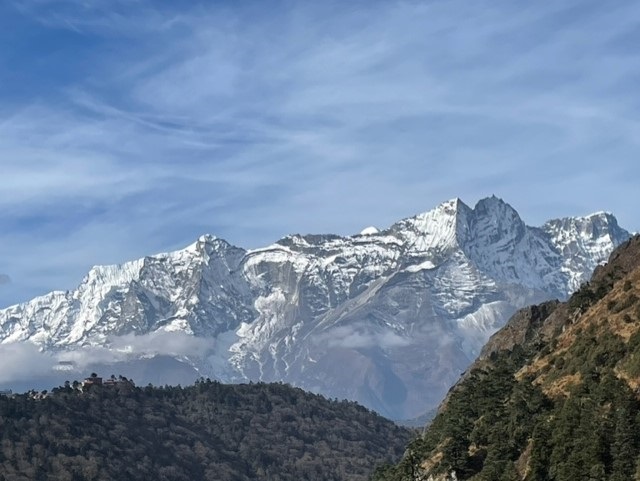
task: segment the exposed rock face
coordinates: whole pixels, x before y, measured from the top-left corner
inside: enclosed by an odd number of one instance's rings
[[[401,221],[384,230],[369,228],[356,236],[314,235],[291,235],[266,248],[247,252],[213,236],[204,236],[184,250],[149,257],[118,266],[94,267],[75,291],[53,293],[0,311],[0,338],[3,342],[30,341],[50,350],[66,350],[88,345],[108,345],[112,336],[131,333],[146,334],[161,330],[183,332],[212,341],[209,355],[189,358],[200,373],[227,381],[258,380],[281,380],[334,397],[354,399],[388,416],[400,419],[414,417],[437,405],[449,387],[477,355],[489,336],[519,307],[551,298],[566,298],[629,235],[609,213],[547,222],[542,228],[527,227],[512,207],[495,197],[482,200],[472,209],[456,198],[430,211]]]
[[[543,323],[547,321],[550,315],[556,311],[560,306],[560,302],[556,300],[536,305],[529,306],[520,310],[510,318],[506,325],[490,338],[483,348],[478,358],[479,362],[490,357],[492,353],[511,350],[517,345],[523,345],[528,342],[532,342],[534,338],[541,336],[541,328]]]
[[[535,305],[531,305],[519,310],[508,320],[504,326],[491,336],[482,349],[477,361],[471,366],[470,370],[480,365],[494,353],[512,350],[516,345],[523,346],[538,342],[543,343],[556,336],[563,327],[577,319],[582,312],[576,312],[576,308],[570,303],[555,300]],[[586,290],[603,292],[613,288],[614,283],[636,270],[640,269],[640,236],[634,236],[623,243],[611,254],[607,263],[597,266],[588,284],[584,286]]]

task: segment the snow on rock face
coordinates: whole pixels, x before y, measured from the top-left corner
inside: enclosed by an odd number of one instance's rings
[[[458,241],[466,236],[467,217],[471,210],[459,199],[453,199],[438,206],[432,210],[411,218],[405,219],[393,225],[390,231],[404,241],[406,255],[428,255],[436,258],[446,254],[457,247]]]
[[[223,241],[212,238],[202,239],[181,251],[148,257],[120,265],[93,267],[76,290],[64,293],[53,293],[24,304],[10,307],[0,312],[0,337],[5,342],[28,339],[47,348],[91,344],[99,345],[105,342],[108,336],[129,333],[146,333],[162,328],[169,330],[181,329],[190,333],[205,334],[216,330],[209,313],[226,308],[230,317],[250,317],[249,308],[238,304],[238,298],[242,300],[243,289],[249,292],[230,270],[232,265],[237,265],[245,251],[233,247]],[[213,302],[231,297],[232,308]],[[20,319],[22,329],[17,329],[16,319]],[[4,334],[8,327],[12,328],[9,335]],[[201,323],[201,317],[206,318],[206,322]]]
[[[600,212],[584,217],[567,218],[550,220],[543,225],[542,229],[549,237],[551,243],[560,254],[562,259],[561,271],[564,276],[570,292],[576,290],[586,279],[579,274],[583,272],[592,272],[598,264],[605,262],[613,249],[629,238],[629,233],[619,226],[615,217],[609,213]]]
[[[376,227],[372,226],[371,226],[364,229],[360,232],[360,235],[364,236],[371,235],[375,235],[379,233],[379,231]]]
[[[498,282],[522,285],[532,289],[545,290],[561,297],[568,294],[566,285],[558,269],[561,262],[561,256],[552,248],[539,230],[526,226],[514,209],[499,199],[492,197],[479,201],[470,218],[467,238],[462,248],[480,269],[488,274]],[[582,277],[588,276],[591,272],[581,272]]]
[[[600,213],[585,217],[551,220],[540,228],[526,226],[512,206],[492,196],[471,208],[456,198],[424,213],[399,221],[384,231],[369,227],[351,238],[332,235],[290,235],[265,248],[246,251],[213,236],[203,236],[183,250],[157,255],[116,266],[93,267],[75,291],[55,292],[0,311],[0,342],[31,341],[47,351],[72,350],[85,345],[108,345],[113,336],[174,331],[211,342],[211,351],[203,358],[188,359],[201,374],[225,380],[284,381],[334,397],[354,399],[392,418],[411,418],[435,406],[479,351],[482,345],[518,307],[553,297],[565,297],[589,277],[595,266],[604,261],[612,250],[629,237],[611,214]]]

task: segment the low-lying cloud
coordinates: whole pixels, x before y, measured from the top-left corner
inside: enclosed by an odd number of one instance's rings
[[[123,353],[130,353],[141,354],[146,356],[161,355],[197,357],[203,357],[213,348],[215,341],[212,339],[195,337],[182,332],[157,331],[143,335],[126,334],[128,335],[110,338],[111,349]]]
[[[168,356],[180,358],[203,358],[215,348],[215,341],[211,339],[194,337],[182,332],[154,332],[149,334],[141,335],[130,334],[116,337],[111,337],[105,346],[88,346],[67,351],[53,352],[44,352],[37,346],[29,342],[23,342],[4,344],[0,344],[0,357],[3,361],[0,365],[0,384],[44,376],[51,374],[53,369],[61,361],[69,361],[73,363],[75,370],[88,370],[92,365],[101,364],[109,364],[143,358],[151,358],[157,356]]]
[[[175,357],[184,357],[191,358],[204,356],[213,349],[215,341],[207,338],[199,338],[180,332],[159,331],[141,335],[129,334],[122,336],[114,336],[110,337],[106,346],[92,346],[65,352],[59,355],[60,360],[74,361],[75,365],[81,368],[98,363],[112,363],[125,361],[135,358],[149,358],[164,355]]]
[[[336,347],[352,349],[357,349],[377,347],[384,349],[405,346],[411,344],[409,340],[390,330],[378,331],[373,331],[357,325],[355,326],[341,326],[333,329],[322,335],[317,342],[322,343],[326,343],[328,347]]]
[[[0,384],[12,381],[41,375],[51,371],[51,367],[57,363],[55,356],[41,352],[37,346],[31,343],[25,342],[19,343],[0,344],[0,359],[2,359],[2,363],[0,363]]]

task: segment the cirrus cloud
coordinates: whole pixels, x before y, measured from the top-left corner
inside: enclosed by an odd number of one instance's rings
[[[244,247],[259,247],[291,232],[357,233],[366,225],[384,226],[458,195],[470,203],[493,192],[514,205],[529,224],[537,225],[549,218],[609,209],[628,230],[638,230],[636,178],[640,175],[637,77],[640,69],[634,46],[640,38],[635,23],[640,7],[631,3],[611,7],[599,2],[538,3],[524,7],[508,2],[287,2],[166,4],[147,1],[86,2],[78,0],[21,0],[0,5],[0,40],[13,47],[0,53],[3,88],[0,116],[0,155],[4,182],[0,194],[0,263],[14,280],[0,292],[0,306],[23,300],[49,290],[73,288],[92,264],[116,263],[186,245],[207,231]]]

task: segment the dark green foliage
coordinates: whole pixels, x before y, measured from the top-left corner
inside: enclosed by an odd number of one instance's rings
[[[585,331],[578,335],[572,347],[571,356],[564,356],[566,361],[560,371],[556,372],[557,376],[568,374],[580,373],[584,376],[592,376],[596,375],[604,369],[612,369],[625,355],[628,348],[619,336],[613,334],[608,331],[597,336],[594,326],[589,326]]]
[[[627,372],[632,376],[637,378],[640,377],[640,330],[630,337],[628,344],[627,353],[625,358],[622,363],[625,370]]]
[[[365,480],[377,463],[393,461],[401,455],[410,436],[410,431],[399,427],[354,403],[333,401],[281,384],[224,385],[216,382],[202,381],[191,387],[137,388],[125,384],[113,387],[94,387],[82,394],[68,386],[56,389],[54,394],[42,400],[31,399],[26,395],[0,398],[0,480],[183,480],[187,481],[208,480]]]
[[[622,311],[637,304],[639,299],[634,294],[626,295],[623,300],[615,304],[611,310],[615,313],[621,312]]]
[[[572,481],[576,480],[617,481],[634,479],[640,454],[640,404],[636,395],[625,382],[616,377],[616,368],[621,365],[637,367],[640,363],[640,334],[635,334],[627,344],[619,337],[607,331],[598,333],[590,326],[579,333],[570,350],[555,358],[551,379],[578,372],[582,381],[573,388],[569,396],[551,400],[529,378],[516,379],[515,374],[527,359],[533,359],[536,351],[525,352],[520,348],[492,356],[490,366],[475,369],[457,386],[447,402],[446,409],[439,414],[424,436],[409,445],[412,457],[406,456],[398,465],[378,470],[372,478],[377,481],[412,481],[419,478],[407,475],[413,471],[422,475],[419,466],[438,452],[443,456],[428,474],[456,471],[458,480],[521,480],[527,465],[526,481]],[[519,462],[521,472],[515,469]]]
[[[571,297],[568,302],[568,307],[572,312],[577,310],[583,312],[598,301],[607,295],[612,289],[615,283],[625,275],[625,271],[620,266],[614,265],[610,265],[606,273],[590,283],[584,283]],[[615,304],[606,306],[611,310],[615,308]],[[630,290],[630,285],[624,289]],[[637,299],[631,301],[632,305]],[[629,285],[625,283],[625,286]]]
[[[467,479],[474,475],[483,480],[514,480],[514,464],[520,451],[525,448],[537,415],[551,405],[541,391],[530,383],[518,383],[512,374],[522,366],[525,355],[518,345],[511,353],[492,354],[492,367],[473,371],[449,399],[446,410],[438,415],[423,438],[415,440],[408,449],[419,460],[424,460],[437,448],[443,452],[443,459],[435,468],[435,472],[456,472],[458,479]],[[374,476],[373,480],[414,480],[406,474],[412,461],[406,455],[397,467],[378,470]]]
[[[600,289],[596,289],[588,283],[584,283],[571,297],[568,302],[569,309],[572,311],[578,310],[582,312],[584,311],[606,294],[605,290],[601,288]]]

